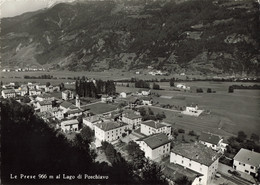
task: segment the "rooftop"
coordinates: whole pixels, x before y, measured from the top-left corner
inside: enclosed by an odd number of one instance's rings
[[[104,131],[107,131],[122,127],[127,125],[127,124],[120,122],[104,122],[96,124],[97,127]]]
[[[138,115],[134,113],[127,113],[122,117],[125,117],[132,120],[135,119],[142,118],[142,116],[140,115]]]
[[[213,150],[212,149],[205,146],[200,143],[196,142],[197,143],[189,143],[181,144],[174,146],[171,152],[192,160],[205,165],[208,166],[210,166],[214,161],[220,157],[218,153]]]
[[[71,103],[66,101],[64,101],[59,105],[66,108],[76,109],[77,107]]]
[[[43,100],[45,101],[39,101],[39,103],[41,106],[48,105],[52,105],[52,102],[47,100]]]
[[[13,89],[5,89],[7,90],[2,90],[5,94],[8,93],[15,93],[15,90]]]
[[[63,121],[62,120],[61,125],[65,125],[63,126],[69,125],[78,124],[79,123],[77,119],[72,119],[74,120],[69,120]]]
[[[146,126],[152,127],[157,129],[167,126],[164,124],[158,123],[152,120],[148,120],[143,122],[140,124],[148,125]]]
[[[154,149],[164,145],[171,142],[168,138],[167,135],[166,135],[163,133],[159,133],[157,134],[152,135],[148,136],[147,136],[143,138],[138,139],[137,141],[143,141],[152,149]]]
[[[101,120],[98,116],[94,115],[94,116],[87,117],[83,118],[83,119],[92,123],[96,122],[100,120]]]
[[[259,166],[260,164],[260,153],[255,152],[247,149],[241,148],[239,152],[235,155],[234,160],[236,160],[243,163],[248,164],[252,166]]]
[[[211,134],[212,133],[207,133],[203,132],[200,136],[199,140],[202,141],[216,145],[218,144],[221,139],[219,136]]]
[[[81,113],[83,111],[79,109],[73,109],[75,110],[70,110],[66,113],[68,114],[72,114]]]

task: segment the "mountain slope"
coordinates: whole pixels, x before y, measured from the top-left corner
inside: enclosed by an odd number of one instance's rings
[[[68,4],[62,3],[48,9],[11,18],[5,18],[1,20],[1,43],[2,65],[16,66],[35,65],[53,66],[58,69],[81,70],[91,70],[100,71],[111,68],[119,68],[123,70],[139,69],[151,65],[156,68],[176,72],[184,71],[188,73],[199,74],[214,74],[218,73],[258,75],[260,58],[259,53],[259,36],[257,32],[259,28],[259,5],[253,1],[196,0],[182,1],[159,0],[155,1],[126,1],[118,0],[116,1],[100,1],[78,2]]]

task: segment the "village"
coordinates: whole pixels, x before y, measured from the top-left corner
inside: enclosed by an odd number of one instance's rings
[[[108,162],[107,157],[102,149],[102,145],[105,141],[112,144],[117,151],[121,153],[126,160],[130,160],[127,149],[126,151],[127,146],[135,142],[144,153],[146,158],[155,162],[161,166],[165,178],[170,184],[174,184],[176,178],[184,176],[191,181],[193,185],[220,184],[256,184],[258,179],[260,164],[260,153],[248,149],[242,148],[230,159],[230,155],[226,155],[229,145],[229,141],[220,135],[208,132],[197,133],[193,131],[185,132],[185,129],[176,129],[174,125],[165,121],[165,113],[160,113],[154,114],[152,108],[157,106],[155,102],[156,96],[149,90],[140,90],[136,92],[125,92],[110,94],[98,94],[98,98],[92,98],[80,97],[75,90],[67,89],[60,85],[32,83],[23,84],[18,87],[13,83],[3,85],[1,94],[2,98],[14,98],[22,104],[26,104],[33,107],[36,115],[41,118],[53,129],[58,130],[68,138],[68,140],[72,140],[76,133],[80,133],[86,128],[93,131],[93,140],[90,147],[97,152],[98,156],[96,160]],[[196,104],[191,104],[173,112],[180,116],[185,115],[194,119],[199,117],[204,111]],[[185,89],[190,88],[181,84],[176,88]],[[87,80],[97,86],[97,82],[95,79]],[[167,110],[167,107],[161,108],[159,109]]]

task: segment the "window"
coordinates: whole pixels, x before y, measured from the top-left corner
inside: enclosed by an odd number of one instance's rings
[[[249,171],[247,170],[244,171],[247,173],[249,173]]]
[[[183,164],[183,159],[181,163]]]
[[[191,163],[189,163],[189,167],[191,167]]]

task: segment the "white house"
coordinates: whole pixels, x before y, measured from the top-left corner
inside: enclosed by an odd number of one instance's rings
[[[99,123],[103,122],[101,118],[99,116],[96,115],[92,116],[83,118],[83,124],[84,124],[89,127],[93,130],[94,130],[96,124]]]
[[[46,86],[45,88],[45,92],[50,92],[51,94],[54,90],[54,88],[51,84],[50,86]]]
[[[41,84],[37,84],[36,87],[37,90],[45,90],[46,86],[46,85]]]
[[[109,122],[104,122],[98,123],[94,126],[95,134],[95,138],[99,140],[100,141],[106,141],[111,142],[120,138],[121,138],[123,133],[126,133],[129,128],[130,127],[126,124],[121,122],[111,122],[107,121]]]
[[[43,100],[45,101],[41,101],[37,102],[37,108],[41,109],[40,110],[40,112],[44,112],[49,111],[52,109],[52,102],[47,100]]]
[[[141,133],[147,135],[151,135],[157,133],[164,133],[168,136],[172,135],[171,134],[171,127],[170,125],[163,122],[161,122],[150,120],[148,120],[141,123]]]
[[[140,100],[136,97],[132,96],[127,98],[129,99],[127,100],[128,102],[127,101],[129,108],[133,108],[140,104]]]
[[[183,84],[177,84],[176,87],[181,89],[190,90],[190,87]]]
[[[147,136],[143,138],[136,140],[137,144],[139,144],[141,150],[144,151],[146,157],[152,160],[162,157],[168,156],[170,152],[170,145],[171,141],[168,138],[164,133],[159,133],[153,135]]]
[[[59,120],[60,120],[64,118],[64,114],[62,110],[62,109],[55,107],[50,111],[53,116]]]
[[[41,93],[41,91],[39,90],[29,90],[29,96],[40,95]]]
[[[61,123],[61,127],[62,131],[66,133],[66,132],[77,131],[79,130],[79,123],[77,119],[72,119],[74,120],[70,120],[62,121]]]
[[[198,117],[204,110],[199,110],[197,105],[190,104],[192,105],[186,106],[186,109],[180,113],[192,116],[194,116]]]
[[[147,96],[151,94],[150,90],[146,91],[142,90],[144,91],[141,91],[141,93],[143,96]]]
[[[74,99],[74,93],[73,92],[69,90],[66,90],[62,92],[62,98],[63,100],[67,100]]]
[[[206,147],[200,143],[196,142],[197,143],[187,143],[183,144],[175,145],[171,151],[170,159],[170,163],[178,164],[178,165],[182,166],[186,169],[187,168],[201,174],[201,176],[197,177],[192,184],[195,185],[206,185],[211,184],[211,183],[217,172],[218,167],[218,163],[220,155],[216,152],[214,151],[210,148]]]
[[[126,123],[127,124],[131,125],[131,129],[132,128],[135,126],[139,126],[142,120],[142,116],[140,114],[132,112],[125,112],[127,113],[123,113],[122,116],[122,122]]]
[[[145,105],[152,106],[153,100],[152,102],[152,98],[148,97],[144,97],[140,100],[142,100],[142,104]]]
[[[121,99],[122,98],[126,98],[127,94],[128,93],[122,92],[120,94]]]
[[[102,95],[101,100],[101,101],[105,103],[109,102],[113,102],[113,97],[111,96],[106,95]]]
[[[14,89],[5,89],[7,90],[2,90],[1,94],[2,92],[2,97],[5,98],[12,98],[16,97],[16,93]]]
[[[41,94],[36,97],[36,101],[54,101],[54,97],[53,97],[49,94]]]
[[[200,134],[199,142],[206,146],[211,148],[216,151],[223,153],[225,152],[227,144],[223,142],[223,140],[220,136],[212,134],[213,133],[208,133],[202,132],[201,136]]]
[[[249,174],[255,177],[257,176],[258,169],[260,168],[260,153],[255,152],[247,149],[241,148],[239,152],[235,155],[233,162],[233,167],[235,170]]]

